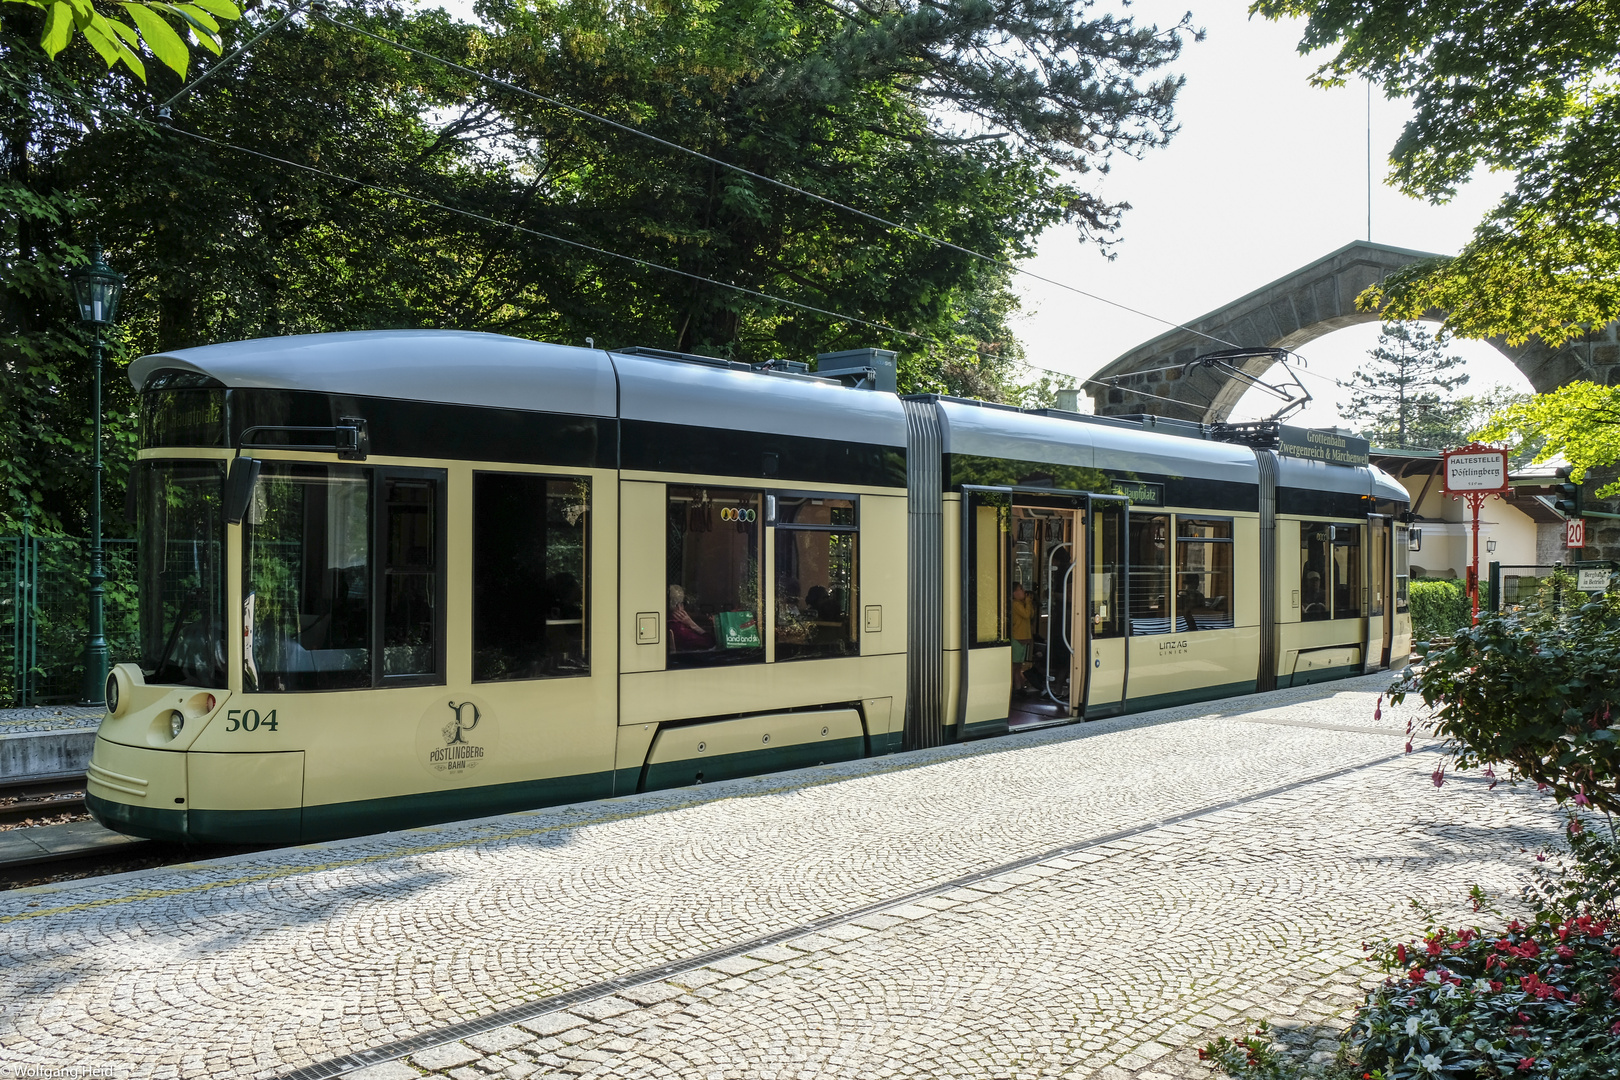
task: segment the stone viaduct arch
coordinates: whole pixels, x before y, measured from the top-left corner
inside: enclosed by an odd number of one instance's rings
[[[1183,374],[1178,368],[1198,355],[1235,346],[1296,349],[1334,330],[1381,319],[1377,313],[1357,311],[1354,298],[1393,270],[1433,256],[1428,253],[1357,240],[1186,325],[1221,342],[1176,328],[1128,351],[1094,375],[1086,388],[1098,415],[1155,414],[1203,423],[1224,423],[1248,386],[1215,370],[1198,367]],[[1516,365],[1538,392],[1546,392],[1578,378],[1605,384],[1620,384],[1620,323],[1614,323],[1553,350],[1536,339],[1514,348],[1497,338],[1490,342]],[[1241,367],[1257,377],[1273,365],[1269,357],[1247,360]]]

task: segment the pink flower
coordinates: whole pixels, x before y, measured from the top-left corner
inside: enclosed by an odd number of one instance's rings
[[[1574,797],[1574,801],[1576,805],[1583,806],[1591,805],[1588,797],[1584,792],[1584,788],[1581,788]]]
[[[1580,834],[1583,830],[1583,826],[1578,818],[1572,817],[1569,819],[1568,830],[1571,835]]]
[[[1430,775],[1434,786],[1438,788],[1443,786],[1444,782],[1444,772],[1443,767],[1437,769]]]
[[[1517,1063],[1517,1071],[1527,1071],[1536,1065],[1536,1059],[1532,1057],[1524,1057]]]
[[[1383,695],[1381,693],[1377,701],[1373,718],[1375,722],[1381,720],[1381,707],[1383,699]]]

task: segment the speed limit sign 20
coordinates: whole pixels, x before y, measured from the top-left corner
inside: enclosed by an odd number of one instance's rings
[[[1565,547],[1571,549],[1579,549],[1585,546],[1585,532],[1584,519],[1573,518],[1565,520]]]

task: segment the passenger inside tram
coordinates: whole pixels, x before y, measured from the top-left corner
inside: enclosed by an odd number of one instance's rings
[[[672,584],[668,587],[669,605],[669,626],[674,650],[683,651],[709,649],[714,646],[713,634],[701,626],[686,609],[686,594],[681,585]]]
[[[1027,675],[1032,657],[1032,649],[1034,634],[1034,602],[1022,585],[1014,583],[1009,613],[1012,663],[1012,684],[1015,692],[1031,690]]]

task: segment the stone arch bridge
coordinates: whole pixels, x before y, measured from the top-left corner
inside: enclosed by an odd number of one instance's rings
[[[1093,375],[1086,388],[1098,415],[1152,414],[1205,423],[1224,423],[1248,385],[1219,369],[1198,367],[1182,371],[1182,366],[1201,354],[1237,347],[1296,349],[1337,329],[1381,319],[1379,313],[1356,310],[1355,297],[1391,272],[1434,255],[1357,240],[1214,311],[1132,349]],[[1553,350],[1535,338],[1516,348],[1497,338],[1490,342],[1519,368],[1538,392],[1547,392],[1578,378],[1605,384],[1620,384],[1620,323],[1614,323]],[[1250,375],[1260,377],[1275,363],[1269,355],[1241,361],[1237,366]]]

